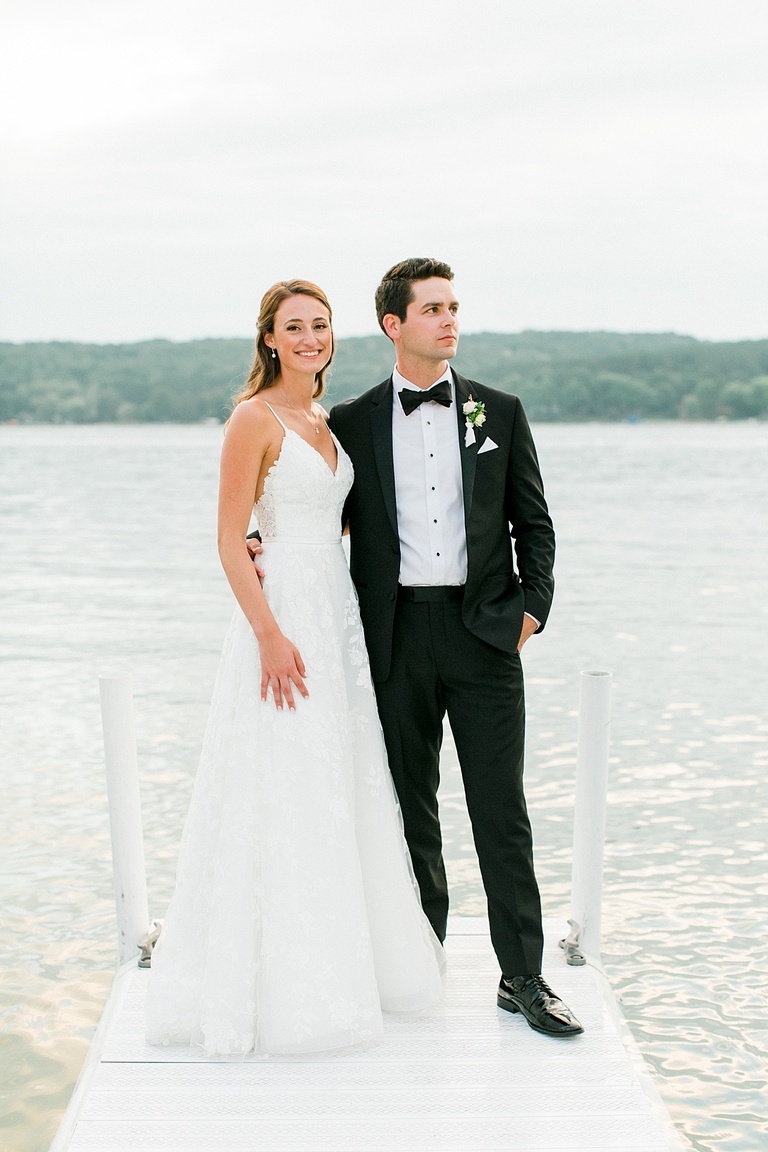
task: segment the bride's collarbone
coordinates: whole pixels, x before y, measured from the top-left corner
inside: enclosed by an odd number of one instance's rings
[[[286,420],[281,412],[286,428],[286,433],[294,434],[300,439],[312,450],[322,458],[332,473],[336,471],[338,456],[336,446],[324,417],[318,416],[318,434],[314,434],[308,424],[301,428],[297,419]]]
[[[264,455],[256,493],[255,503],[257,504],[263,494],[267,478],[275,472],[283,455],[287,441],[298,439],[322,461],[332,476],[336,476],[338,468],[338,453],[335,442],[326,425],[320,436],[311,438],[303,435],[301,431],[286,422],[281,436],[271,441]]]

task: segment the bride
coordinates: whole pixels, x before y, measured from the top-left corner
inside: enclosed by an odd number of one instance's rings
[[[440,998],[442,950],[421,910],[384,750],[358,609],[340,538],[343,505],[353,481],[351,461],[330,431],[318,400],[334,350],[330,307],[322,290],[304,280],[274,284],[262,300],[254,365],[226,429],[221,461],[218,551],[238,605],[226,638],[181,850],[176,889],[153,957],[146,1011],[146,1034],[150,1043],[197,1045],[209,1055],[316,1052],[373,1040],[382,1033],[382,1011],[421,1011]],[[253,512],[262,538],[263,585],[244,543]]]

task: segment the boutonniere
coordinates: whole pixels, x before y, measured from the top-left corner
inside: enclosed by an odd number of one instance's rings
[[[481,427],[486,421],[485,408],[483,401],[475,401],[470,394],[469,400],[463,406],[462,411],[466,418],[465,446],[467,447],[475,443],[476,438],[475,429]]]

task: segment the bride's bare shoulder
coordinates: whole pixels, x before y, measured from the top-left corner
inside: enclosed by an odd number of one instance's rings
[[[275,421],[274,415],[264,401],[257,395],[237,404],[227,423],[227,431],[249,434],[271,432]]]

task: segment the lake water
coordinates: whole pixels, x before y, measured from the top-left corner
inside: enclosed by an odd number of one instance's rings
[[[604,911],[604,962],[664,1098],[689,1147],[707,1152],[764,1152],[768,1145],[768,541],[768,424],[671,424],[539,426],[535,431],[558,537],[557,596],[550,624],[525,650],[529,711],[527,783],[546,913],[567,912],[579,671],[599,667],[615,672]],[[215,500],[221,428],[160,426],[0,427],[0,713],[3,755],[3,823],[0,832],[0,1081],[0,1146],[7,1152],[46,1152],[67,1101],[110,984],[116,947],[97,677],[103,671],[130,669],[134,679],[151,912],[161,916],[172,889],[177,846],[196,764],[219,648],[233,606],[215,551]],[[484,908],[456,765],[449,745],[444,758],[442,806],[454,911],[476,914]]]

